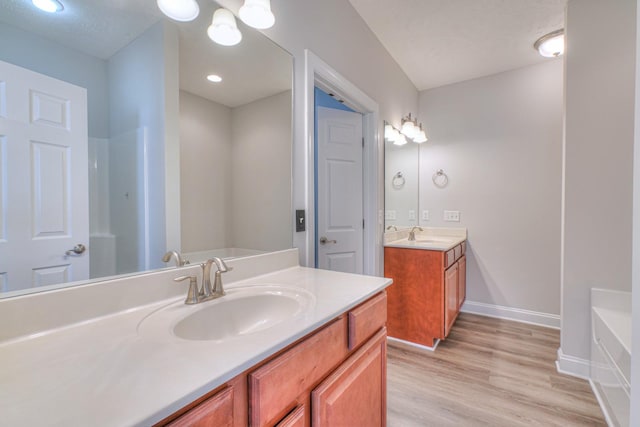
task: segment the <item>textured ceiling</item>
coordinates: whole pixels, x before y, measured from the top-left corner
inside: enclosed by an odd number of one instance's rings
[[[243,34],[243,41],[235,47],[222,47],[212,42],[206,34],[213,12],[218,6],[211,0],[199,2],[201,10],[199,17],[194,21],[186,23],[174,23],[178,27],[180,38],[180,88],[230,107],[235,107],[291,88],[292,61],[290,55],[281,49],[260,33],[237,22]],[[62,45],[105,60],[135,39],[150,27],[165,17],[158,9],[154,0],[61,0],[65,8],[62,13],[50,14],[39,11],[32,5],[30,0],[0,0],[0,23],[11,25],[33,33]],[[205,77],[213,72],[223,77],[223,83],[210,84]]]
[[[536,39],[545,34],[563,27],[566,0],[394,0],[349,0],[353,6],[418,89],[423,90],[509,70],[550,60],[539,56],[532,46]]]

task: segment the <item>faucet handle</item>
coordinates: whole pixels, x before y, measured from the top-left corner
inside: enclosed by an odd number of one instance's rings
[[[187,297],[185,300],[185,304],[197,304],[199,301],[199,293],[197,280],[197,276],[192,275],[190,276],[181,276],[173,279],[176,282],[180,282],[189,279],[190,283]]]

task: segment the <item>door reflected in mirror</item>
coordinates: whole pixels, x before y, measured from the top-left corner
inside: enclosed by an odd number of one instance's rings
[[[237,22],[244,38],[238,46],[225,47],[213,43],[205,34],[214,10],[220,6],[203,1],[198,19],[180,24],[165,17],[152,1],[132,0],[125,3],[68,0],[61,13],[45,14],[26,1],[11,0],[0,3],[0,297],[4,297],[172,266],[161,261],[166,250],[181,250],[192,263],[211,256],[240,257],[292,247],[291,171],[292,57],[262,34]],[[221,77],[219,83],[206,79],[211,73]],[[80,244],[87,248],[80,254],[72,250]]]
[[[410,141],[398,146],[397,140],[387,135],[385,141],[385,229],[394,226],[398,228],[412,227],[419,224],[419,202],[419,145]]]

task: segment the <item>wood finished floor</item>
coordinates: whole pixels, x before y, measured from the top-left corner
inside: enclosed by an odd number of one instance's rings
[[[390,343],[388,347],[388,427],[429,426],[607,426],[604,418],[587,381],[557,373],[555,365],[556,353],[559,343],[559,331],[520,323],[461,313],[446,341],[442,341],[435,352],[403,347]]]

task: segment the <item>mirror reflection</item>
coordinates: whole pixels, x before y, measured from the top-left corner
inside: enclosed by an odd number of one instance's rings
[[[385,229],[396,227],[400,228],[418,225],[419,171],[419,144],[404,140],[400,142],[386,132],[385,139]],[[388,123],[385,121],[385,128]]]
[[[236,46],[224,47],[211,42],[206,32],[217,4],[203,1],[197,20],[181,23],[166,18],[152,1],[105,2],[98,0],[66,0],[63,12],[50,14],[35,9],[30,2],[10,0],[0,3],[0,297],[166,267],[161,258],[167,250],[180,250],[191,263],[214,255],[230,258],[292,247],[291,192],[291,56],[260,33],[237,22],[244,39]],[[214,73],[222,79],[217,83],[206,78]]]

